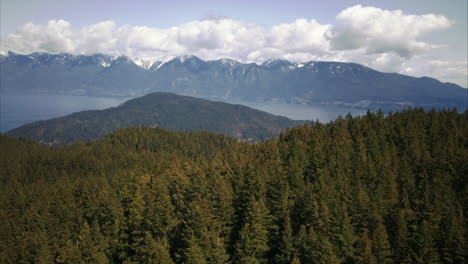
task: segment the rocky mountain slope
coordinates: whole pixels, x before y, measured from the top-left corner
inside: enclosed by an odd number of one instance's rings
[[[81,94],[111,96],[138,96],[153,92],[169,92],[211,99],[261,101],[279,101],[304,104],[316,102],[374,109],[381,107],[388,110],[397,110],[409,106],[420,106],[428,108],[456,107],[462,110],[467,107],[467,90],[455,84],[441,82],[435,79],[426,77],[419,78],[393,73],[383,73],[355,63],[325,62],[308,62],[299,64],[279,59],[271,59],[260,65],[252,63],[247,65],[227,58],[213,61],[204,61],[194,56],[179,56],[166,61],[155,61],[140,59],[132,59],[122,55],[112,56],[97,54],[88,56],[81,55],[37,53],[22,55],[10,52],[0,57],[0,72],[2,89],[6,92],[24,92],[64,94]]]

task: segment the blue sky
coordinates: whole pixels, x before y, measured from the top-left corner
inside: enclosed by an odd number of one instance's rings
[[[457,83],[466,87],[467,35],[467,0],[461,0],[339,0],[319,1],[315,0],[265,1],[230,1],[218,0],[194,1],[92,0],[69,1],[63,0],[1,0],[1,49],[24,53],[36,51],[82,53],[108,53],[119,52],[130,56],[157,59],[189,52],[204,59],[227,57],[243,61],[260,62],[271,57],[280,57],[295,61],[320,60],[354,61],[383,71],[396,72],[418,76],[425,75]]]

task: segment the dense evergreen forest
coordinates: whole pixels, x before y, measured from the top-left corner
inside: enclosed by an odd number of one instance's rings
[[[454,110],[428,111],[413,109],[386,115],[380,112],[360,117],[347,116],[326,124],[315,122],[287,130],[278,137],[261,143],[249,144],[208,132],[174,132],[158,128],[129,128],[117,131],[97,141],[55,147],[2,135],[0,165],[0,263],[288,263],[466,263],[468,256],[467,236],[468,176],[468,112],[459,113]]]

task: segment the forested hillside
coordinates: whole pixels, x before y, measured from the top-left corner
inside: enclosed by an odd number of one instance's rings
[[[116,107],[100,110],[82,111],[65,116],[26,124],[7,132],[8,135],[32,139],[42,143],[51,144],[66,144],[81,141],[85,141],[98,139],[113,131],[124,128],[141,126],[152,127],[159,127],[179,131],[210,131],[223,134],[234,138],[252,142],[266,139],[277,135],[286,128],[304,123],[304,121],[292,120],[282,116],[278,116],[242,105],[237,105],[168,93],[152,93],[141,97],[129,100]]]
[[[0,263],[296,263],[467,263],[468,151],[468,112],[461,114],[454,111],[429,111],[414,109],[385,116],[381,113],[369,113],[365,116],[340,118],[328,124],[312,123],[285,131],[277,138],[254,144],[242,143],[223,136],[205,132],[173,132],[158,128],[130,128],[117,131],[95,142],[53,147],[7,136],[0,136],[1,155],[0,160]]]

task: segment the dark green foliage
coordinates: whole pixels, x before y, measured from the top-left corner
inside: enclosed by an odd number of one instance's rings
[[[267,229],[268,223],[266,207],[262,201],[256,201],[254,197],[251,197],[248,205],[246,215],[243,220],[244,224],[241,228],[237,242],[235,246],[236,251],[235,258],[236,262],[244,264],[267,263],[266,254],[268,250],[268,231]]]
[[[97,141],[54,147],[0,135],[0,263],[296,263],[465,263],[468,257],[466,207],[468,203],[468,112],[461,114],[454,111],[424,111],[419,108],[385,116],[381,113],[369,113],[365,116],[340,118],[328,124],[313,123],[287,130],[277,138],[262,143],[250,144],[207,132],[173,132],[158,128],[131,128],[117,131]]]

